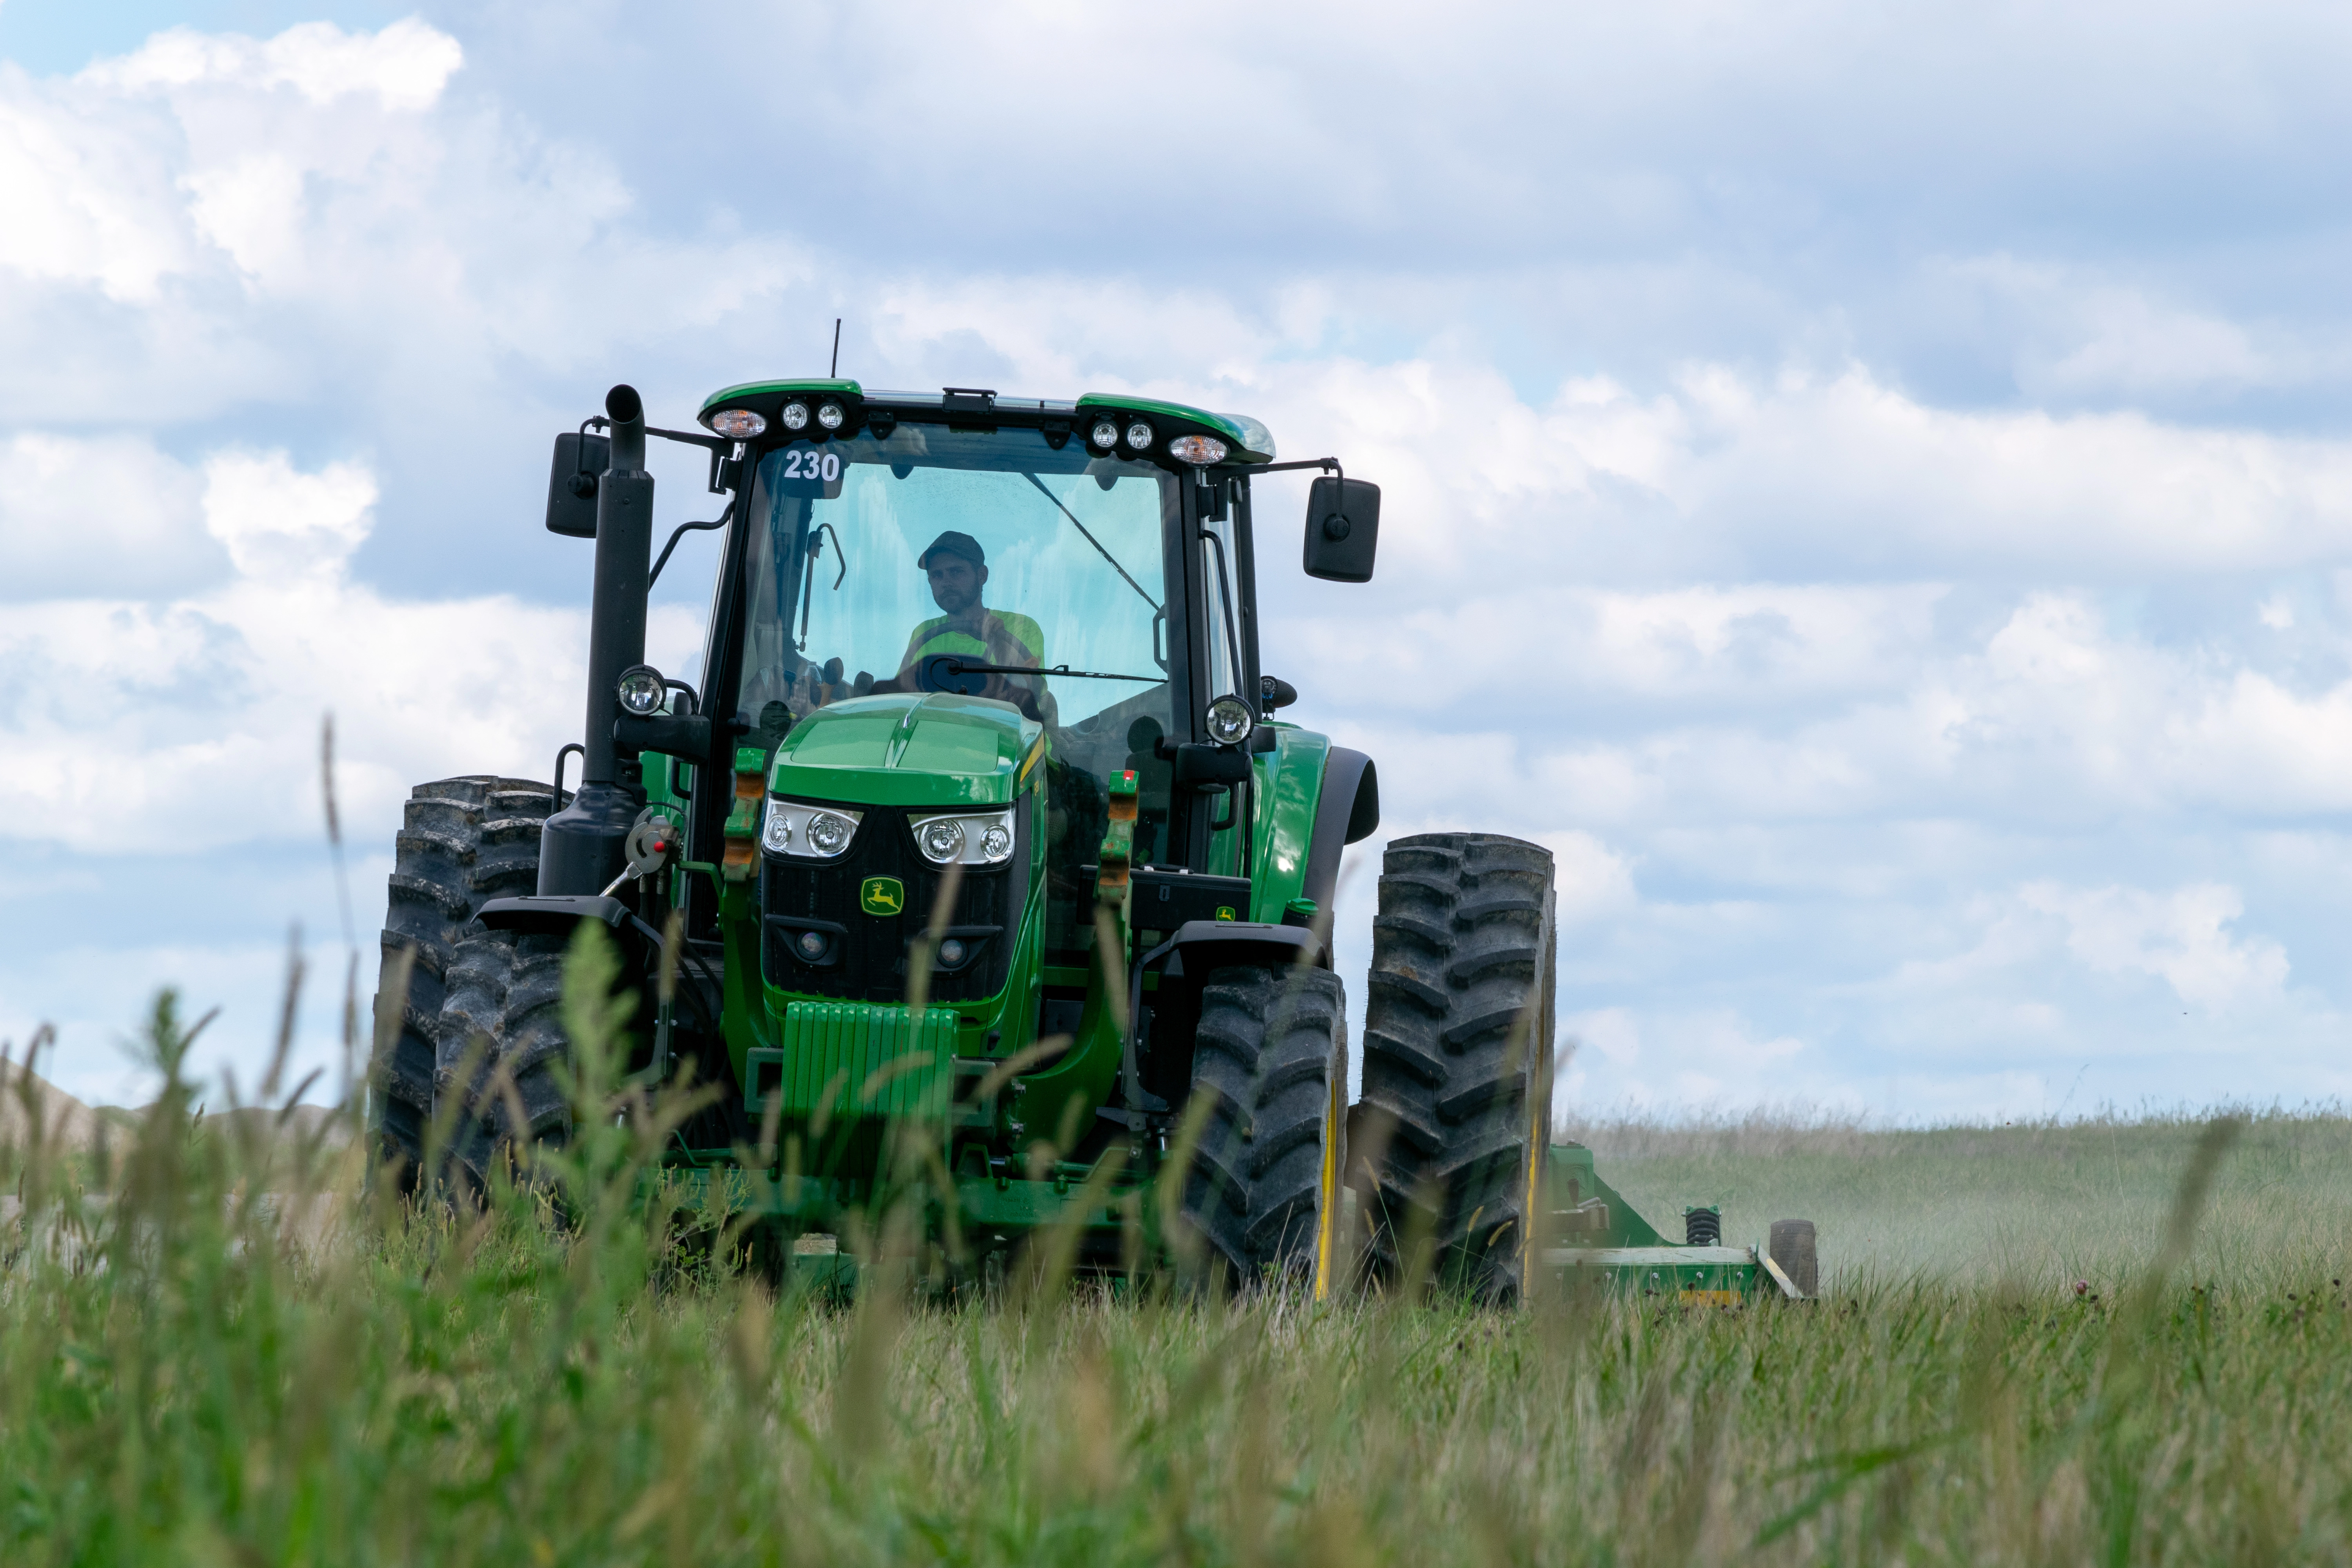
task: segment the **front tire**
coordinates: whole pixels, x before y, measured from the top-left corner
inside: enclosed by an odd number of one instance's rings
[[[1335,973],[1301,966],[1234,965],[1214,970],[1202,992],[1192,1077],[1192,1094],[1215,1097],[1184,1180],[1184,1216],[1225,1268],[1245,1287],[1268,1280],[1312,1286],[1318,1296],[1328,1292],[1333,1278],[1344,1119],[1339,1108],[1347,1074],[1343,986]]]
[[[1410,1248],[1425,1241],[1438,1279],[1486,1301],[1510,1301],[1529,1289],[1549,1140],[1556,954],[1552,856],[1541,847],[1497,835],[1446,832],[1397,839],[1386,850],[1374,928],[1359,1122],[1366,1130],[1351,1176],[1365,1196],[1373,1269],[1393,1282],[1411,1273]]]

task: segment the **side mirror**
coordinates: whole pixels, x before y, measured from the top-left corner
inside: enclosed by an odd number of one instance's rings
[[[1371,482],[1325,476],[1315,480],[1310,488],[1304,545],[1304,569],[1309,576],[1337,582],[1363,583],[1372,578],[1376,549],[1380,505],[1380,488]]]
[[[550,531],[572,537],[593,538],[596,532],[598,478],[610,467],[611,440],[605,436],[568,432],[556,437],[551,472],[545,525]]]

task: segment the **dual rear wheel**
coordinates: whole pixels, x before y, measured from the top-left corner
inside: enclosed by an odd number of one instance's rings
[[[1450,832],[1394,840],[1383,863],[1363,1041],[1362,1097],[1351,1110],[1345,1102],[1350,1059],[1341,982],[1331,971],[1306,968],[1228,968],[1213,974],[1202,995],[1193,1092],[1213,1091],[1215,1102],[1185,1184],[1186,1213],[1238,1280],[1310,1283],[1321,1297],[1358,1268],[1391,1285],[1424,1277],[1487,1301],[1513,1300],[1532,1284],[1549,1151],[1556,960],[1552,856],[1541,847],[1496,835]],[[1359,1215],[1352,1232],[1340,1226],[1344,1188]]]

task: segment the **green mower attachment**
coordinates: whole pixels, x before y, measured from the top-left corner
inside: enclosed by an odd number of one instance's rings
[[[1547,1167],[1551,1212],[1543,1261],[1559,1285],[1574,1290],[1598,1289],[1667,1298],[1687,1305],[1736,1307],[1759,1297],[1809,1300],[1817,1290],[1813,1226],[1806,1220],[1777,1221],[1767,1243],[1748,1247],[1721,1244],[1719,1209],[1696,1206],[1685,1210],[1685,1240],[1668,1241],[1598,1174],[1591,1151],[1578,1143],[1550,1145]]]

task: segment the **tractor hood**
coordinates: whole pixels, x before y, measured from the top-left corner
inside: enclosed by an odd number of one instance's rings
[[[775,754],[768,783],[771,795],[874,805],[1010,805],[1043,754],[1042,728],[1009,703],[948,693],[881,695],[836,702],[799,720]]]

